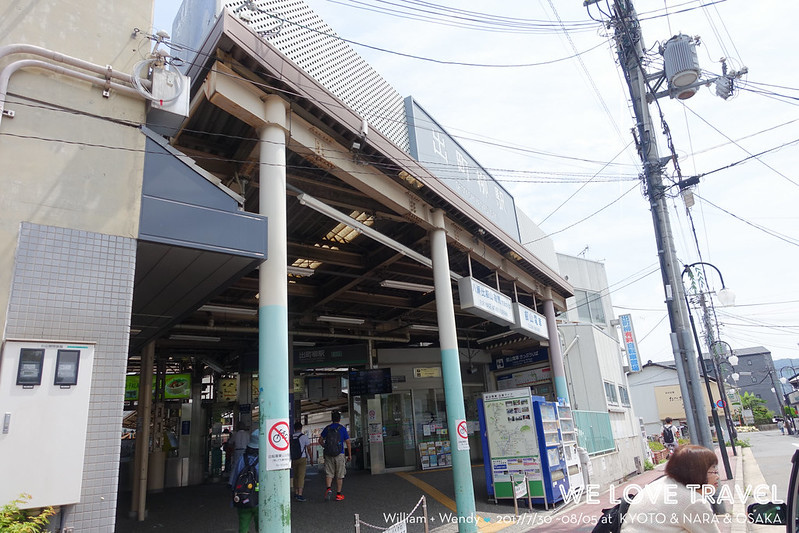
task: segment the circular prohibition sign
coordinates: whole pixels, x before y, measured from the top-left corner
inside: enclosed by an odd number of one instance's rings
[[[269,430],[268,434],[270,446],[278,451],[286,451],[289,447],[289,428],[288,423],[284,421],[281,421],[274,424]]]
[[[464,439],[468,439],[468,433],[467,429],[466,422],[467,421],[463,420],[458,423],[457,428],[457,433],[460,438]]]
[[[727,407],[726,406],[726,404],[723,399],[722,401],[721,399],[717,401],[716,400],[716,405],[721,408]]]

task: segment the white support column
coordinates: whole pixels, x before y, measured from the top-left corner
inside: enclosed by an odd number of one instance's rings
[[[557,398],[563,398],[567,404],[570,404],[567,381],[564,366],[564,361],[557,326],[555,312],[554,303],[551,297],[551,289],[547,288],[543,302],[544,313],[546,320],[549,337],[549,353],[555,388]]]
[[[271,446],[278,428],[286,428],[285,442],[287,454],[291,428],[289,418],[289,390],[287,288],[286,158],[287,124],[287,104],[278,95],[268,95],[264,100],[265,125],[260,129],[260,195],[260,213],[268,218],[268,258],[260,264],[259,285],[259,421],[260,434],[259,475],[260,480],[259,501],[260,531],[291,533],[291,522],[289,468],[270,470],[267,454],[276,452]]]

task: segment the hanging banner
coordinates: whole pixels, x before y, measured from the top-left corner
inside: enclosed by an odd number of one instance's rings
[[[640,372],[641,370],[637,344],[633,328],[631,314],[625,314],[623,315],[619,315],[619,320],[622,334],[623,342],[629,360],[630,372]]]

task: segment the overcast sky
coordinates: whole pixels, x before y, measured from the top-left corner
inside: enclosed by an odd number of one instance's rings
[[[638,178],[641,166],[629,132],[634,125],[628,91],[616,61],[611,36],[596,19],[608,20],[595,5],[588,12],[579,0],[506,0],[499,2],[456,0],[427,4],[402,0],[305,0],[343,38],[387,50],[420,57],[412,58],[354,45],[355,49],[403,96],[411,95],[514,195],[517,204],[553,239],[556,251],[605,263],[616,314],[632,313],[642,361],[673,361],[651,215]],[[772,0],[638,0],[635,4],[641,18],[645,46],[653,51],[677,32],[702,37],[698,55],[704,72],[721,74],[720,58],[727,57],[730,70],[750,69],[739,92],[727,101],[715,96],[712,88],[703,88],[688,101],[659,99],[685,177],[706,173],[695,190],[697,204],[691,209],[699,251],[681,198],[668,202],[679,259],[686,264],[703,260],[717,266],[736,295],[735,308],[715,307],[722,338],[737,349],[762,345],[771,350],[774,359],[793,358],[799,372],[799,179],[796,163],[799,150],[799,77],[796,68],[798,3]],[[155,28],[170,30],[180,0],[155,0]],[[437,18],[442,6],[482,13],[466,25],[464,15]],[[707,271],[711,290],[721,289],[717,274]],[[658,125],[660,154],[670,153]],[[660,122],[656,105],[649,106],[656,124]],[[674,167],[668,166],[669,178],[674,178]],[[385,9],[404,11],[392,16]]]

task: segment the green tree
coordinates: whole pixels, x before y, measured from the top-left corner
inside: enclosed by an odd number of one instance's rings
[[[22,510],[18,508],[19,504],[23,504],[30,500],[31,496],[23,493],[19,498],[0,508],[0,531],[11,533],[39,533],[45,530],[49,522],[49,518],[55,514],[54,508],[50,507],[39,510]]]
[[[755,420],[755,424],[766,424],[771,423],[775,413],[765,407],[766,401],[749,392],[744,392],[741,398],[742,409],[751,409]]]

